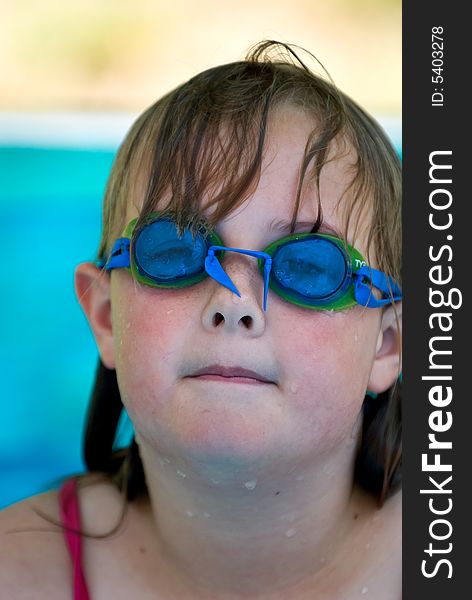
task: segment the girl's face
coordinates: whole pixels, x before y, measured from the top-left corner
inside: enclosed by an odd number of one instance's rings
[[[111,293],[114,360],[123,401],[139,435],[165,456],[178,455],[208,462],[230,460],[242,464],[255,461],[282,464],[316,460],[354,443],[353,429],[360,411],[380,340],[381,310],[360,307],[332,313],[299,308],[288,303],[269,290],[267,312],[263,311],[263,281],[253,257],[229,252],[221,263],[241,294],[240,298],[210,278],[192,287],[176,290],[155,289],[137,284],[125,270],[114,270],[111,276]],[[290,232],[274,226],[276,220],[290,222],[303,150],[313,123],[299,111],[283,112],[273,123],[259,183],[254,193],[242,207],[218,224],[216,230],[226,246],[259,250]],[[349,182],[349,162],[352,156],[329,163],[322,170],[321,193],[325,231],[343,229],[335,205]],[[251,382],[228,378],[190,377],[196,370],[212,365],[250,369],[269,379],[272,383]],[[298,217],[297,233],[309,231],[317,217],[314,191],[307,190]],[[357,239],[354,246],[365,255],[364,239]],[[129,211],[128,220],[138,215]]]

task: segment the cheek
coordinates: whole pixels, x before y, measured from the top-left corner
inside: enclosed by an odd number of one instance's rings
[[[160,412],[162,401],[175,378],[175,365],[181,353],[184,342],[184,334],[181,323],[188,323],[191,304],[185,291],[167,291],[136,287],[132,281],[127,287],[127,293],[121,292],[115,296],[118,300],[112,310],[117,376],[123,401],[130,415],[156,413]]]
[[[376,335],[376,320],[373,315],[361,314],[354,309],[343,313],[322,313],[308,314],[304,311],[296,318],[281,320],[291,324],[289,328],[279,332],[280,339],[286,339],[285,343],[280,345],[280,363],[283,367],[283,379],[286,392],[290,398],[289,406],[303,421],[303,427],[312,432],[317,431],[324,437],[343,437],[350,431],[359,414],[366,390],[374,355]]]

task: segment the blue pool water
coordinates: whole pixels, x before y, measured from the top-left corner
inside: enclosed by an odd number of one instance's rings
[[[6,254],[3,267],[2,302],[3,323],[0,362],[2,366],[0,414],[0,471],[1,475],[0,507],[52,487],[55,479],[65,474],[84,470],[80,446],[86,408],[98,355],[92,335],[74,295],[73,276],[75,266],[80,262],[94,258],[100,231],[100,205],[106,180],[114,155],[114,151],[4,147],[0,149],[0,234]]]
[[[65,475],[85,470],[80,451],[86,410],[98,356],[93,337],[74,295],[73,276],[75,266],[82,261],[95,259],[101,224],[101,203],[107,176],[113,160],[116,146],[106,149],[34,146],[9,144],[0,148],[0,238],[3,244],[2,315],[3,319],[0,352],[2,371],[0,400],[0,508],[55,486],[55,480]],[[123,431],[123,440],[129,432]]]

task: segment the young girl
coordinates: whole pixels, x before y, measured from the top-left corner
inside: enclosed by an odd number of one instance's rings
[[[400,468],[401,464],[400,360],[401,302],[400,167],[398,157],[378,124],[330,82],[311,73],[290,46],[264,41],[243,61],[207,69],[159,100],[136,121],[120,149],[110,176],[104,204],[103,233],[97,262],[77,266],[76,293],[93,331],[101,358],[88,421],[85,455],[90,474],[68,479],[59,489],[15,505],[3,512],[4,548],[0,584],[7,597],[63,598],[67,597],[100,599],[233,600],[349,599],[364,595],[377,600],[401,598]],[[134,440],[128,450],[111,452],[122,404],[134,425]],[[44,530],[44,517],[60,524]]]

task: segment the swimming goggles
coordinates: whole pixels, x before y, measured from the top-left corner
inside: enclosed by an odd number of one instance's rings
[[[226,252],[240,253],[256,258],[264,283],[263,307],[265,312],[267,305],[268,287],[285,300],[300,307],[316,310],[343,310],[359,304],[366,307],[377,308],[401,299],[401,289],[391,277],[368,266],[362,255],[355,249],[334,236],[322,233],[299,233],[286,236],[272,243],[263,252],[225,246],[217,234],[200,226],[194,234],[187,228],[180,237],[176,225],[171,216],[154,212],[149,215],[139,229],[134,231],[138,219],[133,219],[124,230],[121,238],[117,239],[107,261],[98,261],[97,265],[107,271],[118,268],[126,268],[137,282],[156,288],[184,288],[198,283],[209,276],[239,296],[239,292],[220,264]],[[379,289],[380,293],[374,294],[373,288]]]

